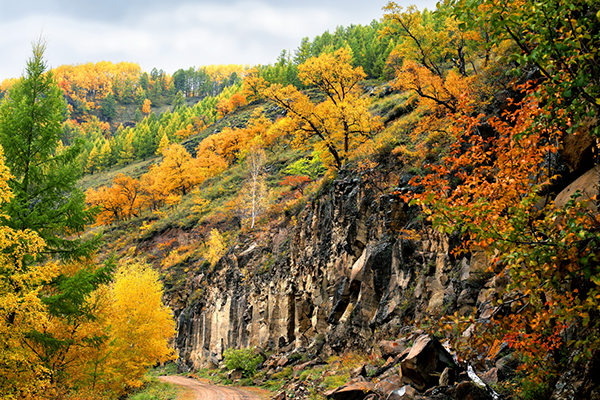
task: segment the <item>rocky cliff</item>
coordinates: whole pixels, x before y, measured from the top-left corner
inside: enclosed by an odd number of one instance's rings
[[[219,262],[212,273],[205,272],[191,279],[187,289],[188,299],[178,311],[178,331],[177,346],[182,363],[190,369],[221,361],[224,349],[231,348],[256,347],[266,350],[286,351],[303,347],[313,354],[338,352],[348,348],[363,348],[382,338],[399,336],[405,326],[405,321],[423,320],[458,310],[463,315],[490,299],[493,288],[485,271],[487,267],[485,257],[476,253],[457,260],[451,255],[452,241],[418,225],[408,206],[396,195],[379,195],[358,178],[343,177],[335,181],[304,209],[295,222],[289,219],[270,231],[266,238],[238,246]],[[416,228],[418,236],[407,236],[405,228]]]

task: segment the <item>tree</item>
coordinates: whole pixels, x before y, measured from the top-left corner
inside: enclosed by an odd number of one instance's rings
[[[114,177],[111,187],[103,186],[96,189],[90,188],[86,193],[88,203],[95,207],[99,207],[101,211],[97,218],[97,223],[107,225],[116,222],[128,220],[140,211],[142,199],[140,185],[139,181],[120,173]]]
[[[143,104],[141,110],[143,114],[148,115],[151,111],[151,104],[152,104],[151,100],[146,98],[145,100],[144,98]]]
[[[36,256],[46,245],[34,231],[13,229],[5,224],[6,214],[0,221],[0,341],[2,347],[0,354],[0,388],[3,398],[13,399],[20,398],[33,398],[48,387],[48,383],[43,366],[36,362],[29,349],[23,345],[25,337],[33,330],[40,329],[46,317],[44,306],[39,295],[40,288],[56,277],[58,273],[56,264],[40,264],[33,267],[24,263],[24,255]],[[12,177],[4,161],[3,151],[0,146],[0,205],[4,205],[13,198],[9,183]]]
[[[8,182],[15,196],[2,206],[8,218],[2,218],[4,224],[18,230],[32,229],[42,237],[46,244],[45,252],[67,258],[89,256],[97,242],[72,237],[73,233],[83,232],[86,224],[94,222],[95,210],[86,208],[84,194],[75,187],[81,173],[77,158],[81,147],[76,143],[58,154],[57,150],[62,133],[61,124],[65,118],[66,105],[61,91],[43,59],[45,44],[41,41],[33,45],[33,54],[27,63],[24,77],[14,85],[0,107],[0,142],[5,149],[7,165],[13,176]]]
[[[282,133],[291,133],[294,137],[294,145],[304,148],[312,147],[323,154],[325,163],[341,169],[352,152],[377,132],[383,126],[378,118],[372,116],[368,110],[369,100],[361,95],[358,84],[365,76],[361,67],[353,68],[350,63],[351,59],[350,53],[345,49],[341,49],[332,54],[325,53],[316,58],[311,58],[299,66],[299,78],[304,84],[316,87],[325,97],[324,101],[316,104],[312,102],[308,96],[291,85],[284,87],[280,84],[265,86],[264,81],[248,79],[247,83],[255,87],[259,94],[287,111],[287,116],[272,127]]]
[[[511,54],[512,59],[516,61],[521,72],[529,71],[531,67],[535,67],[544,80],[544,101],[549,111],[553,110],[568,109],[572,130],[580,123],[587,123],[587,117],[597,116],[600,111],[600,62],[600,47],[598,37],[600,30],[600,6],[597,1],[577,0],[567,4],[558,0],[539,2],[527,0],[516,3],[508,1],[466,0],[451,0],[447,4],[452,7],[452,13],[461,23],[462,30],[473,29],[486,29],[495,48],[501,47],[507,41],[517,47]],[[557,114],[556,118],[564,121],[563,128],[567,128],[566,118]],[[600,125],[596,124],[593,128],[595,134],[600,135]]]
[[[110,121],[115,118],[116,114],[116,101],[113,94],[109,93],[105,98],[101,100],[101,113],[103,117],[104,117],[106,121]]]
[[[206,260],[213,266],[225,255],[227,249],[224,237],[221,234],[217,229],[213,229],[210,233],[210,237],[207,243],[207,249],[205,255]]]
[[[110,389],[120,396],[129,389],[139,387],[143,384],[141,379],[149,367],[175,358],[175,354],[168,341],[175,335],[175,328],[171,310],[162,303],[163,289],[158,273],[149,266],[131,261],[122,262],[109,289],[110,306],[105,315],[109,338],[107,346],[103,348],[97,358],[105,358],[105,362],[98,366],[98,385]]]
[[[170,145],[171,144],[168,136],[166,132],[161,136],[161,138],[158,147],[156,151],[156,155],[163,155],[164,152]]]
[[[110,280],[111,268],[83,268],[67,273],[64,267],[75,261],[90,262],[99,240],[84,240],[76,236],[84,230],[86,224],[93,222],[97,210],[86,208],[84,194],[74,186],[80,174],[78,157],[80,146],[76,144],[68,148],[61,148],[62,123],[64,119],[65,101],[51,73],[47,72],[43,57],[45,46],[41,41],[33,45],[33,55],[28,61],[25,75],[11,90],[0,107],[0,142],[8,147],[6,164],[11,173],[8,184],[14,196],[1,205],[0,224],[17,232],[35,232],[41,239],[42,248],[12,254],[13,262],[19,265],[19,272],[9,271],[5,280],[12,292],[13,301],[24,296],[37,297],[39,301],[37,308],[39,321],[23,328],[19,309],[9,310],[4,320],[10,331],[24,331],[20,345],[31,349],[28,363],[36,363],[45,372],[32,378],[37,381],[48,380],[50,384],[56,384],[57,378],[52,359],[73,344],[72,339],[62,337],[60,333],[46,330],[46,322],[52,318],[61,318],[72,328],[94,317],[89,312],[89,295],[100,285]],[[54,272],[50,279],[39,271],[50,267]]]
[[[167,190],[168,192],[179,195],[185,195],[195,186],[207,178],[199,172],[197,162],[181,144],[172,144],[163,151],[163,160],[160,164],[153,166],[150,173],[155,173]]]
[[[413,180],[410,185],[423,187],[422,192],[410,194],[411,203],[420,205],[427,219],[444,234],[461,233],[463,246],[457,251],[484,251],[491,260],[490,271],[511,282],[494,299],[495,312],[488,318],[474,319],[475,315],[463,319],[455,318],[446,328],[451,331],[464,329],[473,323],[471,337],[455,336],[455,346],[463,359],[474,360],[474,354],[494,354],[502,343],[508,344],[523,361],[522,368],[528,381],[542,386],[556,377],[557,363],[568,346],[577,359],[587,359],[600,349],[598,313],[600,306],[600,279],[600,239],[597,233],[600,228],[598,213],[585,206],[587,202],[575,195],[565,206],[558,206],[549,200],[548,191],[556,177],[548,160],[557,153],[560,145],[559,123],[550,117],[550,112],[542,108],[534,93],[539,93],[540,87],[530,87],[524,100],[511,104],[511,110],[504,113],[501,118],[493,117],[485,121],[497,133],[486,139],[478,133],[484,116],[461,115],[455,115],[449,128],[458,139],[451,153],[437,165],[431,166],[427,175]],[[566,343],[563,339],[567,328],[578,333],[575,340]]]
[[[246,181],[244,193],[246,198],[245,205],[248,217],[251,221],[250,228],[254,228],[257,217],[264,211],[267,192],[267,188],[265,183],[263,170],[266,156],[264,151],[260,142],[260,137],[256,137],[253,141],[246,152],[245,157],[245,162],[248,173]]]

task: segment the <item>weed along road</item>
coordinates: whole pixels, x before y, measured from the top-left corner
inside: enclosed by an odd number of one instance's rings
[[[263,399],[259,395],[236,388],[211,385],[197,380],[180,376],[162,376],[157,378],[161,381],[185,387],[189,392],[181,399],[190,400],[259,400]]]

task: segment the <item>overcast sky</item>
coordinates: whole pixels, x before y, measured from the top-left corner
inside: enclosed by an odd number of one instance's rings
[[[294,1],[272,0],[73,0],[0,0],[0,80],[21,76],[27,59],[31,53],[31,43],[41,35],[47,40],[46,58],[52,68],[60,65],[104,61],[131,61],[139,64],[145,72],[155,67],[171,74],[180,68],[214,64],[273,64],[282,50],[295,50],[303,37],[313,38],[327,30],[333,32],[337,26],[364,25],[383,16],[382,8],[388,0],[298,0]],[[420,8],[435,9],[436,0],[396,0],[397,4],[404,6],[415,4]]]

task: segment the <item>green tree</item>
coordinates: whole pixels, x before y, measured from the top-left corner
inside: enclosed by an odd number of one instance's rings
[[[116,101],[112,93],[109,93],[101,102],[101,113],[105,120],[109,121],[115,118],[116,114]]]
[[[81,150],[79,143],[63,149],[60,139],[66,106],[62,93],[43,59],[46,44],[41,40],[34,44],[32,57],[28,60],[24,76],[10,91],[0,107],[0,143],[6,150],[6,165],[11,173],[7,183],[13,196],[0,207],[0,224],[17,232],[36,233],[42,246],[41,251],[22,251],[11,256],[21,272],[17,275],[3,265],[0,278],[12,283],[1,287],[10,287],[11,297],[18,298],[27,295],[28,289],[40,297],[43,311],[47,313],[41,324],[32,324],[19,328],[21,310],[6,310],[3,303],[3,330],[12,331],[24,328],[19,345],[32,350],[28,361],[43,366],[44,373],[36,375],[35,380],[49,379],[53,385],[60,381],[60,369],[55,361],[76,343],[81,344],[87,340],[97,340],[96,336],[85,338],[64,337],[63,332],[48,331],[46,321],[53,318],[63,321],[69,332],[76,332],[83,323],[94,319],[89,295],[101,285],[110,282],[113,266],[96,267],[91,259],[99,239],[85,240],[75,235],[84,231],[85,225],[94,221],[96,210],[86,208],[85,195],[75,187],[81,172],[78,156]],[[46,280],[32,279],[44,265],[52,266],[54,276]],[[68,266],[74,263],[81,264],[73,270]],[[18,275],[24,273],[32,275],[28,278]]]
[[[81,173],[77,158],[81,150],[78,142],[60,152],[57,151],[62,133],[61,125],[66,115],[66,105],[61,91],[43,59],[45,44],[40,41],[33,45],[33,54],[27,63],[24,77],[14,85],[0,107],[0,144],[4,147],[7,165],[13,176],[8,182],[15,198],[2,206],[8,217],[1,217],[5,225],[18,230],[30,229],[38,233],[46,243],[45,253],[70,258],[88,256],[97,242],[72,237],[72,233],[83,232],[86,224],[94,222],[95,210],[86,209],[84,193],[75,188]]]

